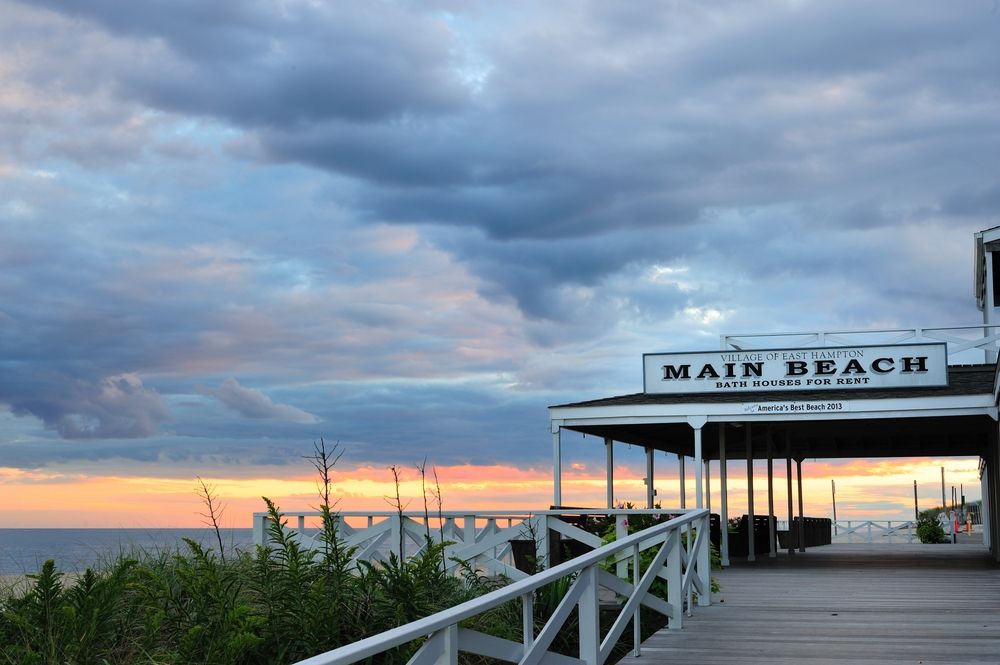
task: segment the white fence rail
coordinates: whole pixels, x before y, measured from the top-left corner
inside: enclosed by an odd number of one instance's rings
[[[434,615],[302,661],[297,665],[349,665],[415,640],[426,639],[408,665],[455,664],[460,651],[524,665],[603,665],[631,621],[634,632],[634,654],[639,655],[639,626],[642,606],[667,615],[670,630],[682,627],[685,596],[690,613],[692,594],[697,594],[699,606],[710,604],[709,514],[706,509],[688,511],[683,515],[631,535],[624,536],[593,551],[514,582],[507,586]],[[520,601],[522,617],[522,641],[518,642],[489,635],[458,625],[464,621],[510,601]],[[535,590],[565,577],[574,580],[566,594],[539,632],[535,634],[533,600]],[[579,657],[569,657],[549,650],[554,638],[563,628],[574,607],[578,609]],[[599,616],[599,590],[603,587],[623,600],[620,611],[606,634],[601,635]],[[627,581],[603,568],[610,559],[633,567],[631,579]],[[667,599],[662,599],[649,592],[657,576],[667,579]],[[654,557],[644,571],[640,571],[641,552],[654,549]]]
[[[814,331],[779,333],[724,334],[720,336],[722,350],[744,350],[781,347],[836,346],[849,346],[871,344],[892,344],[930,342],[946,342],[949,361],[983,362],[985,352],[996,352],[1000,346],[1000,325],[980,325],[937,327],[927,327],[850,331]]]
[[[833,524],[832,543],[910,543],[919,542],[916,535],[916,525],[915,521],[891,520],[869,520],[865,521],[838,521]]]
[[[605,510],[555,510],[531,512],[493,511],[478,512],[452,511],[426,515],[422,512],[394,512],[345,511],[337,514],[337,526],[344,546],[354,550],[353,560],[385,561],[391,551],[401,558],[417,555],[426,547],[428,536],[433,542],[447,542],[444,554],[451,572],[459,574],[461,567],[456,558],[490,575],[504,575],[513,580],[524,579],[529,574],[516,568],[514,548],[518,542],[529,543],[538,567],[548,567],[553,559],[549,554],[555,542],[576,541],[591,549],[602,546],[601,537],[583,529],[572,521],[605,517],[614,520],[616,539],[628,534],[627,521],[629,517],[685,514],[685,509],[609,509]],[[284,512],[288,527],[302,545],[318,549],[321,513],[314,511]],[[268,513],[254,513],[253,536],[255,544],[265,545],[268,541]],[[617,574],[624,575],[627,564],[623,559],[617,566]]]

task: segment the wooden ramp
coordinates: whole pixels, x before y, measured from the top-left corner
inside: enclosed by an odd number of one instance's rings
[[[992,564],[983,545],[852,545],[828,545],[790,556],[783,552],[773,559],[764,556],[753,563],[737,562],[726,570],[712,572],[723,586],[710,607],[696,607],[694,616],[685,620],[683,631],[660,630],[642,645],[642,656],[619,661],[626,665],[683,664],[741,664],[804,663],[810,665],[903,663],[921,664],[1000,663],[1000,568]]]

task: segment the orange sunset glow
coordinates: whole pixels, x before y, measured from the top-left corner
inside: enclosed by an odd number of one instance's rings
[[[0,522],[11,527],[203,527],[203,507],[196,493],[196,478],[138,477],[22,470],[0,467]],[[824,517],[832,515],[830,479],[837,480],[838,519],[908,519],[913,514],[913,480],[917,481],[921,509],[941,504],[940,469],[944,465],[949,498],[951,485],[963,485],[967,501],[979,499],[978,465],[975,458],[909,459],[884,460],[805,461],[803,465],[805,514]],[[506,465],[480,466],[437,466],[444,510],[536,510],[549,508],[552,490],[551,468],[522,469]],[[246,478],[204,477],[225,507],[223,527],[249,528],[252,512],[264,510],[262,495],[273,499],[284,511],[309,510],[317,505],[315,478],[304,472],[296,476]],[[392,510],[387,498],[396,493],[389,469],[369,466],[333,473],[338,510]],[[563,470],[563,493],[565,505],[603,507],[605,500],[604,471],[572,463]],[[644,505],[645,491],[640,469],[624,465],[615,468],[616,501]],[[728,466],[729,514],[738,515],[746,511],[747,488],[745,462],[731,461]],[[679,480],[675,466],[665,466],[656,476],[657,501],[666,508],[679,507]],[[415,467],[402,468],[399,492],[408,511],[423,510],[421,479]],[[767,506],[766,462],[758,460],[754,467],[755,513],[764,514]],[[780,519],[787,513],[784,460],[774,460],[775,511]],[[711,464],[711,508],[718,513],[720,504],[718,463]],[[688,507],[694,504],[693,469],[688,465]]]

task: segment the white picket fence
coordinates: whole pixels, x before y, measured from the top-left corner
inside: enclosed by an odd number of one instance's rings
[[[349,665],[415,640],[425,640],[408,665],[456,664],[459,651],[526,665],[604,665],[629,623],[633,623],[634,655],[639,655],[639,629],[642,606],[667,615],[669,629],[682,628],[685,600],[690,613],[693,594],[697,594],[698,605],[710,604],[709,513],[705,509],[685,511],[678,517],[600,547],[595,550],[529,576],[524,576],[503,588],[431,616],[305,660],[297,665]],[[463,536],[462,546],[481,564],[497,565],[500,559],[485,550],[496,547],[502,550],[501,539],[516,531],[515,516],[479,515],[470,515],[461,530],[457,529],[445,532]],[[493,636],[458,625],[463,621],[510,601],[520,602],[522,618],[522,641],[518,642]],[[566,577],[574,581],[541,630],[535,634],[533,599],[535,590]],[[549,650],[554,638],[563,628],[574,607],[578,609],[579,657],[569,657]],[[602,588],[622,600],[621,608],[609,630],[601,635],[599,615]],[[581,540],[584,536],[554,514],[523,516],[522,526],[536,519],[556,531]],[[403,534],[403,545],[415,535],[426,537],[426,528],[408,529],[403,519],[386,525],[387,533]],[[668,580],[666,600],[649,593],[657,576]],[[656,551],[651,563],[640,572],[640,554],[646,550]],[[618,525],[631,513],[655,511],[614,511]],[[630,561],[633,565],[632,579],[621,579]],[[510,526],[499,528],[490,521],[511,519]],[[616,575],[605,569],[609,562],[616,561]],[[380,527],[373,516],[369,529]],[[596,514],[607,511],[581,511]]]
[[[854,521],[839,521],[833,524],[832,543],[910,543],[919,542],[916,533],[916,525],[915,521],[893,520],[876,520]]]

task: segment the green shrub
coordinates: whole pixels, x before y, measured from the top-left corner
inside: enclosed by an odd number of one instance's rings
[[[939,511],[931,509],[923,511],[919,514],[916,531],[918,537],[922,543],[937,544],[950,542],[938,520]]]

